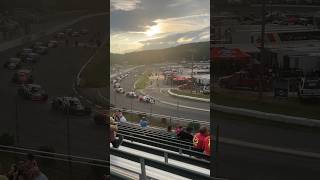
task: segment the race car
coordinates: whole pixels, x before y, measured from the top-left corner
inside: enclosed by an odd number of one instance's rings
[[[118,93],[124,94],[125,92],[123,88],[117,88],[114,90]]]
[[[74,37],[80,37],[80,33],[76,31],[72,33],[71,36]]]
[[[34,48],[34,52],[42,55],[48,54],[48,47],[44,46],[38,46]]]
[[[12,82],[18,84],[29,84],[33,83],[33,77],[31,73],[31,70],[27,69],[21,69],[19,70],[14,74],[12,78]]]
[[[22,59],[23,62],[26,63],[35,63],[39,61],[40,57],[41,56],[37,53],[30,52],[32,53],[27,53]]]
[[[72,28],[68,28],[64,30],[64,34],[65,33],[69,35],[72,33],[73,29]]]
[[[48,97],[48,95],[45,91],[40,85],[34,84],[24,84],[26,85],[22,85],[18,90],[18,95],[19,95],[26,99],[36,101],[47,101]]]
[[[80,32],[83,36],[84,35],[88,34],[89,30],[88,32],[88,29],[81,29]]]
[[[54,37],[58,39],[64,39],[65,37],[65,33],[61,32],[54,35]]]
[[[118,83],[117,82],[117,80],[115,78],[113,81],[112,79],[112,84]]]
[[[19,52],[16,54],[18,58],[23,58],[28,57],[26,56],[34,51],[30,48],[25,48],[23,49]]]
[[[115,83],[114,86],[114,88],[120,88],[120,83]]]
[[[152,97],[148,95],[142,96],[141,94],[138,98],[140,102],[151,103],[151,104],[155,104],[155,99]]]
[[[54,40],[50,40],[47,45],[49,49],[50,48],[54,48],[58,47],[58,42]]]
[[[3,66],[5,68],[12,70],[20,68],[21,64],[21,59],[19,58],[11,58],[5,62]]]
[[[62,111],[66,114],[79,115],[87,115],[91,114],[91,108],[87,107],[84,106],[77,97],[57,97],[52,100],[51,105],[54,110],[58,110]]]
[[[137,96],[137,94],[133,91],[129,92],[127,92],[126,95],[128,97],[136,98]]]

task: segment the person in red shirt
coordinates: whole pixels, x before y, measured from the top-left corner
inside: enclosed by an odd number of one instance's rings
[[[211,139],[211,135],[208,135],[204,140],[204,154],[210,156],[211,154],[211,145],[210,147]]]
[[[204,150],[204,140],[208,134],[208,128],[206,127],[202,127],[198,130],[200,131],[194,135],[193,140],[193,146],[194,150],[201,152],[205,151]]]

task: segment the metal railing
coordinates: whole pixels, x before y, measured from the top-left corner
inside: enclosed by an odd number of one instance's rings
[[[130,153],[126,152],[113,148],[111,148],[110,151],[111,154],[137,163],[140,163],[141,167],[141,179],[143,180],[147,179],[146,165],[154,168],[181,176],[187,178],[201,180],[223,180],[220,178],[216,178],[191,170],[176,166],[162,162],[161,162],[147,158]]]

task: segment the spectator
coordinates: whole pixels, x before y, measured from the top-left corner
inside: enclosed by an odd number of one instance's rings
[[[10,170],[7,174],[7,177],[10,179],[8,180],[12,180],[17,179],[18,171],[16,164],[12,164]]]
[[[206,127],[201,127],[198,133],[195,134],[193,138],[193,146],[194,150],[201,152],[205,151],[204,150],[204,140],[208,134],[208,128]]]
[[[148,123],[149,124],[145,116],[143,116],[139,123],[140,127],[144,128],[148,127]]]
[[[116,123],[112,117],[110,117],[110,143],[112,143],[112,144],[114,148],[118,148],[121,144],[123,140],[123,137],[121,136],[120,135],[118,139],[116,138],[117,134],[118,128]]]
[[[8,180],[7,176],[4,175],[4,171],[2,166],[0,163],[0,180]]]
[[[210,147],[211,140],[210,142],[211,138],[211,135],[208,135],[204,140],[204,154],[210,156],[211,154],[211,145]]]
[[[171,137],[176,137],[175,131],[173,130],[171,125],[170,124],[167,128],[168,135],[169,133]]]
[[[175,131],[177,136],[178,136],[183,129],[184,128],[180,125],[176,125],[176,127],[177,127]]]
[[[187,127],[187,128],[180,132],[178,136],[177,137],[181,140],[189,142],[193,142],[192,128],[191,127]]]
[[[123,114],[119,109],[115,114],[115,121],[118,122],[123,123],[127,122],[127,121]]]
[[[25,168],[25,172],[24,173],[28,180],[29,179],[34,179],[40,175],[40,171],[34,156],[33,154],[28,154],[27,157],[27,159],[25,163],[24,164]]]

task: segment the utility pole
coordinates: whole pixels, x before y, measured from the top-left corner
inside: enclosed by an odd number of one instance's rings
[[[265,31],[266,19],[265,15],[266,5],[266,0],[262,0],[262,16],[261,33],[261,56],[260,60],[261,59],[259,71],[259,100],[261,100],[263,95],[262,93],[263,89],[263,71],[263,65],[265,61]]]

